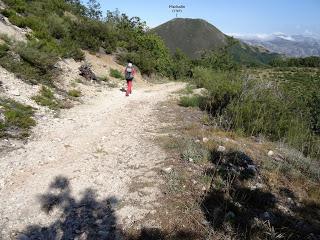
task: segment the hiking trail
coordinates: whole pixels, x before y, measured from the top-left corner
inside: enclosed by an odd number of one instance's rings
[[[170,94],[185,86],[181,83],[167,83],[136,88],[130,97],[125,97],[123,92],[118,89],[104,90],[85,103],[68,110],[63,110],[59,116],[55,118],[42,119],[35,128],[31,138],[23,147],[7,153],[1,154],[0,159],[0,217],[0,236],[7,238],[31,225],[46,226],[56,220],[61,213],[58,209],[52,211],[48,214],[42,210],[39,201],[39,196],[47,192],[50,185],[56,177],[64,177],[69,180],[71,195],[77,200],[81,198],[87,188],[96,191],[97,199],[111,198],[116,199],[113,205],[117,219],[117,224],[127,226],[149,214],[158,205],[157,199],[160,194],[159,186],[162,182],[158,172],[166,157],[166,153],[152,141],[161,127],[156,117],[157,105],[169,98]]]

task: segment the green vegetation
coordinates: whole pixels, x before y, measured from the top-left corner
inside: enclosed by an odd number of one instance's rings
[[[274,70],[260,78],[259,74],[252,72],[247,73],[236,71],[218,71],[211,69],[200,67],[194,69],[194,80],[198,87],[203,87],[207,89],[209,93],[200,101],[196,101],[197,97],[187,98],[182,98],[181,103],[185,106],[192,106],[196,104],[201,108],[207,111],[214,116],[218,120],[221,127],[228,130],[232,129],[241,134],[249,136],[257,136],[262,135],[273,141],[280,141],[292,146],[306,155],[312,157],[319,157],[320,153],[320,148],[319,144],[320,136],[320,112],[318,108],[320,101],[320,95],[316,88],[320,83],[320,74],[319,70],[311,71],[292,70],[287,72]]]
[[[95,52],[102,48],[108,53],[113,53],[118,47],[123,50],[118,56],[120,62],[134,61],[143,74],[147,74],[158,73],[162,75],[167,75],[171,73],[166,69],[170,63],[171,56],[160,37],[146,32],[147,28],[146,24],[137,17],[129,17],[116,11],[107,13],[107,17],[103,18],[100,6],[95,0],[90,0],[86,6],[75,0],[59,0],[51,1],[41,0],[31,1],[21,0],[17,1],[9,0],[3,0],[10,7],[1,12],[13,23],[21,27],[30,27],[33,31],[28,37],[32,44],[27,44],[28,51],[22,53],[25,53],[22,64],[30,64],[33,70],[29,69],[30,74],[26,74],[28,78],[32,78],[40,72],[42,75],[51,70],[54,60],[61,58],[71,57],[77,60],[83,60],[83,52],[79,49],[83,49]],[[45,61],[45,66],[29,61],[35,57],[35,52],[39,52],[40,60],[52,59],[52,62]],[[11,63],[2,65],[15,73],[20,74],[22,71],[19,66],[11,67]],[[1,62],[8,62],[9,56]],[[12,51],[20,53],[13,48]],[[37,78],[42,80],[42,76]]]
[[[179,80],[184,80],[209,90],[204,97],[196,96],[182,97],[180,104],[184,106],[198,106],[219,120],[221,127],[233,130],[245,135],[263,135],[273,141],[281,141],[294,147],[309,157],[319,156],[320,113],[319,109],[320,95],[316,90],[319,85],[319,73],[316,69],[319,65],[319,58],[315,57],[296,59],[283,59],[262,49],[252,47],[224,35],[218,30],[202,21],[191,22],[189,31],[193,31],[195,26],[202,29],[209,27],[210,35],[220,39],[213,51],[201,52],[201,59],[194,60],[175,47],[171,54],[161,38],[148,29],[145,22],[137,17],[130,17],[117,11],[108,13],[103,18],[100,6],[95,0],[90,0],[86,6],[77,0],[57,0],[53,1],[41,0],[30,1],[24,0],[3,0],[10,8],[1,11],[13,23],[21,27],[30,27],[33,31],[28,36],[28,43],[14,43],[2,36],[0,47],[0,65],[12,72],[22,79],[33,84],[41,84],[45,86],[34,99],[37,103],[56,109],[62,106],[61,101],[57,100],[50,88],[54,88],[55,64],[59,58],[71,57],[80,60],[84,57],[82,49],[91,51],[104,50],[108,53],[117,52],[118,60],[123,63],[133,61],[142,74],[152,75],[156,74]],[[252,67],[261,66],[267,68],[269,63],[274,67],[282,67],[269,72],[259,68],[257,72],[252,68],[245,70],[248,66]],[[123,73],[111,68],[110,76],[123,80]],[[183,23],[187,20],[177,19],[169,24]],[[73,90],[68,95],[76,97],[81,95]],[[302,67],[316,68],[305,72]],[[260,75],[261,71],[266,71],[266,75]],[[208,43],[201,42],[202,47]],[[191,46],[186,46],[192,51]],[[291,67],[301,68],[296,70]]]
[[[9,49],[9,47],[5,42],[4,44],[0,44],[0,58],[1,58],[6,55]]]
[[[81,91],[80,90],[72,89],[73,90],[69,90],[68,93],[69,96],[74,97],[76,98],[81,97]]]
[[[19,138],[28,136],[30,128],[35,125],[35,120],[31,117],[33,117],[34,111],[32,107],[24,105],[8,99],[0,98],[0,137],[15,137]]]
[[[279,54],[275,53],[271,53],[264,49],[261,49],[257,47],[247,45],[237,40],[233,45],[229,46],[228,50],[234,61],[239,64],[251,67],[260,66],[264,66],[268,65],[275,59],[279,57]]]
[[[180,99],[179,105],[185,107],[196,107],[201,105],[202,96],[201,98],[201,96],[193,95],[191,96],[182,96]]]
[[[300,58],[287,58],[289,59],[281,58],[277,58],[270,62],[271,66],[276,67],[300,67],[319,68],[320,66],[320,57],[314,56],[310,56],[312,57]]]
[[[209,159],[210,155],[210,153],[202,144],[194,142],[193,140],[186,140],[181,143],[180,144],[180,150],[182,159],[189,162],[195,162],[206,161]]]
[[[111,67],[110,72],[110,76],[116,78],[120,79],[124,79],[124,77],[122,73],[118,70],[116,69],[112,69]]]
[[[57,99],[55,97],[53,91],[48,88],[44,86],[43,86],[40,91],[39,94],[33,97],[33,100],[40,105],[49,107],[51,109],[56,110],[63,107],[61,102]]]

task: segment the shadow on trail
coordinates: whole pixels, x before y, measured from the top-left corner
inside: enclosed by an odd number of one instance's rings
[[[49,226],[45,226],[33,225],[29,226],[17,236],[18,240],[91,240],[127,239],[132,240],[148,240],[171,239],[200,239],[197,234],[187,231],[179,230],[169,233],[158,228],[143,228],[133,233],[129,233],[124,230],[117,224],[117,220],[112,207],[117,203],[117,199],[113,197],[108,198],[101,201],[97,201],[95,191],[91,189],[87,189],[84,193],[81,199],[77,201],[71,194],[70,183],[66,177],[62,176],[58,176],[50,185],[47,193],[39,197],[41,208],[45,213],[49,214],[55,209],[59,209],[61,212],[60,216]]]
[[[97,201],[95,192],[91,189],[87,189],[79,201],[75,200],[71,195],[69,180],[65,177],[59,175],[51,184],[48,192],[40,197],[40,202],[42,210],[48,214],[55,208],[62,210],[60,217],[48,227],[37,226],[39,225],[28,226],[18,238],[19,239],[44,239],[48,240],[65,239],[116,239],[116,218],[111,206],[117,201],[115,198],[108,198],[102,201]]]
[[[211,189],[204,198],[201,204],[203,212],[211,227],[237,239],[311,239],[313,240],[320,239],[320,206],[315,204],[305,204],[302,206],[294,203],[286,206],[293,214],[279,209],[278,205],[279,199],[270,191],[260,188],[250,188],[245,184],[249,181],[258,184],[260,180],[258,167],[254,165],[252,160],[245,154],[241,152],[232,152],[226,153],[212,152],[211,159],[214,166],[213,170],[217,178],[223,181],[223,186],[218,186],[213,182]],[[292,192],[284,188],[280,188],[280,193],[294,201],[297,199]]]

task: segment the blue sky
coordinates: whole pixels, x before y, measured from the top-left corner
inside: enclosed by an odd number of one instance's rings
[[[199,18],[207,20],[225,33],[252,34],[270,34],[276,32],[281,32],[287,34],[300,34],[309,33],[320,34],[320,0],[178,0],[156,0],[100,0],[103,11],[118,9],[130,16],[138,16],[145,20],[150,27],[154,27],[175,17],[175,14],[170,11],[168,6],[171,4],[185,5],[186,7],[178,17]]]

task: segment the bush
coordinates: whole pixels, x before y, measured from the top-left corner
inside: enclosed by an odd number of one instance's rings
[[[9,17],[9,21],[13,24],[21,28],[23,28],[27,27],[27,23],[25,18],[17,15],[15,14],[10,16]]]
[[[51,76],[50,74],[44,74],[38,69],[32,66],[28,63],[20,60],[20,61],[15,60],[12,55],[8,55],[3,57],[0,59],[0,65],[9,71],[14,73],[17,77],[22,79],[23,80],[32,84],[36,84],[40,83],[53,86],[52,85],[52,81]]]
[[[29,129],[36,124],[35,120],[33,119],[34,111],[32,107],[21,104],[12,100],[0,98],[0,106],[1,108],[0,113],[3,112],[4,117],[4,121],[0,121],[0,137],[8,136],[13,137],[23,137],[28,136]]]
[[[0,50],[0,65],[5,68],[9,71],[15,73],[16,76],[32,84],[42,83],[48,85],[53,86],[53,82],[52,77],[53,75],[54,65],[58,59],[56,54],[52,52],[54,52],[54,47],[50,46],[48,42],[38,41],[31,41],[26,44],[24,43],[20,43],[11,47],[13,51],[9,51],[9,46],[5,45],[1,45]]]
[[[118,70],[116,69],[112,69],[111,67],[110,72],[110,76],[116,78],[120,79],[124,79],[124,77],[122,73]]]
[[[10,48],[9,47],[8,45],[4,43],[5,44],[0,44],[0,58],[5,56]]]
[[[236,72],[223,72],[201,67],[196,67],[193,71],[193,78],[197,87],[202,88],[206,88],[208,91],[206,98],[202,101],[200,106],[203,110],[207,110],[209,112],[214,115],[220,115],[228,104],[234,99],[240,95],[242,87],[242,81],[240,75]]]
[[[69,96],[74,97],[76,98],[81,97],[81,91],[80,90],[72,89],[73,90],[69,90],[68,93]]]
[[[40,105],[49,107],[51,109],[56,110],[62,107],[62,105],[60,101],[55,98],[53,92],[48,88],[44,86],[43,86],[40,91],[38,95],[37,95],[32,98],[36,103]]]
[[[16,12],[14,10],[10,9],[3,9],[2,11],[1,9],[1,14],[8,18],[14,15],[16,15]]]
[[[60,39],[66,37],[68,34],[69,29],[68,28],[69,26],[65,23],[64,19],[60,17],[54,13],[47,17],[48,29],[51,36],[57,39]]]

